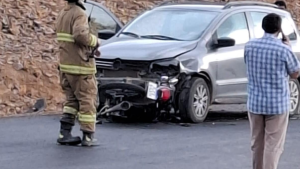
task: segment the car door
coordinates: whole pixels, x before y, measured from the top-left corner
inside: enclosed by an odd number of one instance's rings
[[[116,16],[112,13],[105,7],[99,3],[97,3],[92,1],[88,1],[84,4],[86,8],[86,13],[89,18],[89,23],[93,34],[97,34],[99,39],[100,38],[103,42],[109,39],[117,33],[123,26],[123,24],[118,20]]]
[[[235,40],[235,45],[229,47],[219,48],[215,53],[217,61],[216,86],[216,98],[246,98],[247,94],[247,86],[246,67],[244,61],[244,47],[246,43],[250,40],[250,36],[248,24],[245,12],[239,12],[232,14],[228,15],[222,20],[213,35],[218,38],[230,38]]]

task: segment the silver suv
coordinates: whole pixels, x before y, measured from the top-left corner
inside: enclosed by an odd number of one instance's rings
[[[229,98],[238,99],[239,103],[246,103],[247,97],[247,84],[246,69],[244,61],[244,44],[252,38],[261,38],[264,32],[261,25],[263,17],[270,13],[275,13],[283,17],[283,31],[289,38],[294,51],[299,58],[300,52],[299,35],[295,24],[290,14],[286,11],[279,9],[273,4],[258,2],[249,2],[212,3],[197,2],[193,3],[165,3],[145,12],[126,25],[114,35],[109,32],[99,32],[99,38],[108,39],[100,49],[102,54],[101,58],[96,60],[98,71],[97,76],[99,83],[99,94],[101,114],[124,116],[128,116],[132,113],[137,113],[154,118],[163,111],[168,112],[173,108],[184,120],[197,123],[204,121],[208,113],[210,105]],[[291,114],[299,114],[299,81],[293,79],[290,83],[291,91]]]

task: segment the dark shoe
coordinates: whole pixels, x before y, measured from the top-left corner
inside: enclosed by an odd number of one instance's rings
[[[73,125],[74,124],[63,122],[65,121],[61,120],[61,125],[59,137],[57,140],[58,143],[64,145],[77,145],[81,143],[81,138],[79,136],[75,137],[72,136],[71,133]]]
[[[81,138],[79,136],[75,137],[72,136],[70,131],[68,130],[62,130],[61,132],[60,130],[59,138],[57,140],[58,143],[62,145],[79,145],[81,142]]]
[[[96,146],[97,145],[97,141],[94,137],[94,134],[92,133],[83,132],[83,137],[81,145],[84,146],[88,146],[88,147],[92,146]]]

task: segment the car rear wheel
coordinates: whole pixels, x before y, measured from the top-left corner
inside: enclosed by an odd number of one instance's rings
[[[208,112],[208,111],[210,104],[211,97],[209,88],[205,80],[201,78],[193,78],[190,82],[190,88],[185,89],[180,93],[179,98],[179,109],[181,116],[184,121],[190,121],[188,122],[198,123],[202,122],[206,119]]]
[[[290,95],[290,115],[298,115],[300,114],[299,111],[300,95],[300,85],[298,80],[296,79],[292,79],[289,81]]]

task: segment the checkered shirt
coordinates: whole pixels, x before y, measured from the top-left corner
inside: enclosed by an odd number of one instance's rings
[[[299,61],[292,51],[288,45],[282,43],[282,41],[274,36],[275,35],[265,33],[265,34],[262,38],[250,40],[245,47],[245,53],[244,57],[247,69],[248,85],[247,89],[248,91],[248,96],[247,107],[249,111],[255,114],[274,115],[288,113],[290,109],[290,99],[289,78],[288,74],[298,71],[300,69],[300,65]]]

